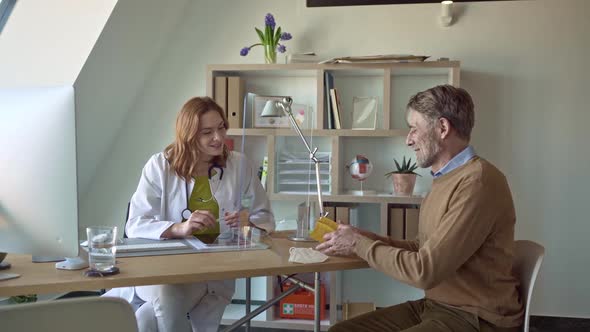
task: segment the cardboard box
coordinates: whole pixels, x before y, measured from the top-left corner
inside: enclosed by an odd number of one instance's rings
[[[374,302],[348,302],[343,304],[343,319],[345,320],[370,312],[374,311],[376,308]]]

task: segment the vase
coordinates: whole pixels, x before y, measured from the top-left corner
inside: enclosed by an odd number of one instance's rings
[[[394,193],[399,196],[411,196],[413,193],[416,179],[417,175],[415,174],[405,174],[392,174],[393,180]]]
[[[275,64],[277,55],[276,47],[266,44],[268,45],[264,45],[264,49],[265,63],[268,64]]]

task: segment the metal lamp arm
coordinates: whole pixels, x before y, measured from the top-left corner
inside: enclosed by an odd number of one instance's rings
[[[292,126],[295,130],[303,142],[309,153],[310,160],[314,162],[315,166],[316,182],[318,202],[319,203],[320,217],[324,216],[323,202],[322,197],[320,177],[320,160],[316,157],[317,147],[314,147],[312,150],[306,139],[297,123],[293,115],[291,108],[291,101],[289,101],[286,107],[282,102],[278,103],[281,108],[287,115],[289,119]]]

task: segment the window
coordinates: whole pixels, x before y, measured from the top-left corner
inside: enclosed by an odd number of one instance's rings
[[[12,10],[16,2],[16,0],[0,0],[0,33],[2,32],[3,28],[9,17]]]

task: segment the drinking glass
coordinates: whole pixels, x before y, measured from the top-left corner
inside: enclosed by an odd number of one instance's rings
[[[110,272],[115,268],[116,250],[117,226],[94,226],[87,228],[88,250],[88,257],[89,269],[100,272]]]

